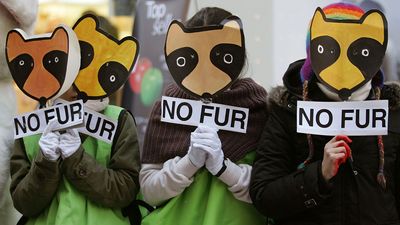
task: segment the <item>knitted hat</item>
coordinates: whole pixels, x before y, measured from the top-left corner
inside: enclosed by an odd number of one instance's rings
[[[5,9],[12,15],[15,20],[19,25],[19,28],[23,29],[25,32],[30,33],[32,32],[35,24],[38,10],[38,0],[0,0],[0,5],[4,6]]]

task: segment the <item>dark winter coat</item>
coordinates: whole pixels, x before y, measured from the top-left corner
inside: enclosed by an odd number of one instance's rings
[[[400,88],[398,84],[383,85],[381,99],[389,99],[389,126],[388,135],[383,137],[385,153],[385,174],[388,186],[384,190],[377,182],[379,159],[377,136],[349,136],[352,140],[350,146],[354,158],[353,171],[349,161],[341,165],[336,176],[328,183],[322,178],[321,165],[325,144],[333,137],[312,135],[315,153],[311,163],[301,169],[296,169],[307,157],[309,151],[306,135],[296,132],[296,101],[301,100],[302,87],[299,74],[303,61],[298,61],[290,65],[284,77],[284,87],[277,88],[270,94],[271,113],[260,140],[255,163],[253,167],[250,194],[257,209],[263,214],[274,219],[276,224],[357,224],[361,225],[384,224],[399,224],[400,170],[399,156],[400,146],[399,112],[396,110],[400,103]],[[311,101],[329,101],[312,79],[309,89],[309,96]]]

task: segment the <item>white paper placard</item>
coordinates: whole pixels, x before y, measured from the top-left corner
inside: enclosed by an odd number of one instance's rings
[[[107,143],[111,144],[115,135],[117,129],[118,121],[115,121],[104,115],[95,111],[85,108],[84,111],[84,126],[78,128],[78,132],[88,135],[95,138],[106,142]]]
[[[169,123],[185,125],[196,126],[203,124],[223,130],[242,133],[246,133],[249,114],[249,110],[250,109],[220,104],[210,103],[207,104],[199,101],[162,96],[161,107],[161,121]]]
[[[71,102],[66,102],[62,104],[58,104],[54,106],[38,110],[14,117],[14,139],[16,139],[37,134],[42,133],[50,120],[54,118],[58,121],[58,123],[55,128],[55,131],[64,129],[72,127],[83,123],[83,104],[82,100]]]
[[[297,101],[297,133],[304,133],[331,136],[343,134],[344,135],[362,136],[373,135],[387,135],[388,125],[388,117],[389,113],[387,100],[373,100],[371,101],[336,102]]]

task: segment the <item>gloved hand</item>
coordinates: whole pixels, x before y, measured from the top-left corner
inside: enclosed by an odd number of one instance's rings
[[[56,119],[51,119],[53,120],[50,120],[45,129],[39,141],[39,144],[41,151],[45,158],[51,161],[57,161],[60,156],[59,145],[60,133],[58,132],[53,132],[54,129],[57,124],[57,123]]]
[[[211,174],[215,175],[222,169],[223,165],[224,158],[224,154],[221,147],[221,142],[217,133],[218,130],[214,128],[202,125],[198,127],[199,132],[193,134],[193,147],[198,148],[202,150],[207,153],[207,156],[205,164],[207,169],[209,170]]]
[[[61,134],[60,139],[60,146],[59,146],[61,153],[62,158],[64,158],[64,159],[69,157],[78,150],[81,144],[81,140],[78,132],[77,129],[67,129],[65,133]]]
[[[205,165],[205,163],[207,154],[208,153],[203,150],[197,147],[193,146],[193,144],[195,144],[197,140],[196,139],[196,134],[199,133],[199,128],[198,129],[197,127],[195,131],[191,133],[191,137],[190,146],[188,152],[188,156],[190,161],[198,168],[199,168]]]

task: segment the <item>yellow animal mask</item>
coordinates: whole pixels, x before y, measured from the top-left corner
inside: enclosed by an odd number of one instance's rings
[[[380,11],[374,10],[367,12],[358,20],[339,20],[326,18],[325,14],[321,8],[317,8],[311,23],[310,32],[310,49],[311,63],[313,70],[321,83],[337,94],[343,100],[347,100],[353,92],[371,80],[378,72],[382,64],[386,49],[387,43],[387,22],[385,16]]]
[[[109,96],[120,88],[124,84],[135,64],[137,59],[139,48],[137,40],[133,36],[128,36],[119,41],[104,31],[100,29],[98,19],[92,15],[85,15],[77,21],[73,28],[79,40],[81,51],[81,64],[80,71],[74,83],[74,87],[78,93],[78,98],[82,99],[85,101],[89,99],[101,99]]]
[[[232,16],[224,20],[221,25],[191,28],[188,28],[178,21],[172,21],[167,34],[165,46],[165,51],[166,61],[171,74],[178,86],[190,94],[197,97],[204,98],[209,98],[224,90],[230,86],[232,82],[236,80],[240,73],[244,64],[245,52],[245,44],[241,21],[238,17]]]
[[[78,40],[71,28],[61,25],[55,29],[53,33],[39,35],[29,36],[23,31],[19,29],[12,30],[7,34],[6,49],[6,56],[9,68],[13,78],[18,87],[28,96],[36,100],[40,103],[40,107],[44,107],[47,101],[55,99],[63,94],[70,88],[78,73],[80,62],[80,52]]]

